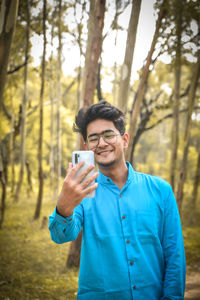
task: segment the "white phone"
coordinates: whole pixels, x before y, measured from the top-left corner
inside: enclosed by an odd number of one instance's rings
[[[85,163],[83,167],[78,171],[77,175],[88,167],[95,164],[94,159],[94,152],[92,151],[74,151],[72,154],[72,165],[74,166],[80,162],[84,161]],[[95,197],[95,189],[94,191],[86,196],[88,198]],[[89,177],[94,174],[95,170],[94,169],[86,176],[85,180],[86,179]],[[94,181],[89,185],[92,185],[96,182]]]

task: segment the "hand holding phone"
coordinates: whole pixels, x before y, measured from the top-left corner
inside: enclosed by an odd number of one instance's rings
[[[83,161],[84,163],[84,164],[81,168],[77,173],[76,176],[79,175],[79,174],[90,166],[95,164],[94,159],[94,152],[92,151],[74,151],[72,154],[72,165],[74,166]],[[95,171],[94,169],[89,172],[89,173],[84,179],[83,181],[86,180],[95,173]],[[94,197],[95,195],[95,189],[93,192],[89,193],[86,197]],[[92,186],[95,182],[94,181],[88,186]]]
[[[98,176],[98,172],[93,171],[95,167],[94,164],[94,156],[93,152],[91,153],[85,153],[86,151],[74,151],[72,157],[72,164],[70,164],[63,185],[61,192],[58,199],[57,206],[57,210],[59,214],[65,217],[72,215],[74,208],[79,205],[84,198],[89,196],[89,197],[93,196],[98,184],[94,181]]]

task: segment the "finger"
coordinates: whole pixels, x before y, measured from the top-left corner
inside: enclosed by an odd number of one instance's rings
[[[84,163],[83,161],[79,163],[74,166],[71,167],[73,168],[71,168],[69,173],[70,177],[74,178],[79,170],[82,168],[85,163],[85,161]]]
[[[84,181],[85,177],[93,170],[94,170],[95,166],[93,165],[90,166],[86,168],[86,169],[81,172],[80,173],[77,177],[77,181],[80,182]]]
[[[96,181],[93,185],[85,189],[84,190],[84,195],[83,193],[84,197],[91,193],[95,190],[97,189],[98,185],[98,184]]]
[[[66,175],[69,174],[69,173],[71,170],[73,166],[71,162],[69,162],[68,168],[66,174]]]
[[[95,180],[99,175],[99,173],[97,172],[95,173],[88,178],[83,181],[82,184],[81,183],[83,189],[87,188],[90,184],[94,182]]]

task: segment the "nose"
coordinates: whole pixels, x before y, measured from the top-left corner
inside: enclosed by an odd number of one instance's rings
[[[104,141],[103,136],[100,136],[99,139],[98,147],[101,147],[106,145],[108,144]]]

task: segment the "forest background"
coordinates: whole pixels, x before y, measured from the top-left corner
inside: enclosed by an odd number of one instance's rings
[[[186,299],[199,299],[200,291],[200,196],[199,188],[200,178],[200,88],[199,84],[200,68],[200,7],[197,0],[132,0],[117,1],[111,0],[49,0],[0,0],[0,183],[1,210],[0,221],[0,299],[76,299],[81,234],[76,242],[65,245],[55,245],[50,239],[48,228],[48,216],[55,208],[57,196],[61,187],[71,155],[72,151],[82,147],[82,140],[73,131],[74,116],[80,107],[85,107],[102,99],[106,100],[122,109],[126,115],[127,127],[131,140],[126,157],[138,171],[162,177],[172,184],[182,221],[187,263]]]

